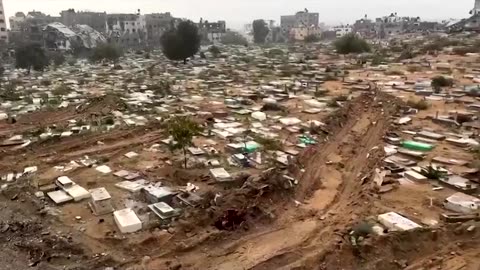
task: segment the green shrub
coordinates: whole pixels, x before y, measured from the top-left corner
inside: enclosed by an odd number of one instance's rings
[[[336,40],[334,44],[334,45],[336,49],[339,54],[360,53],[369,52],[371,49],[369,44],[363,39],[358,36],[354,33],[353,33],[345,35],[341,38]]]

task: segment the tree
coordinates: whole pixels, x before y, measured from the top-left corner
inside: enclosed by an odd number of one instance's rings
[[[190,20],[185,21],[181,21],[177,26],[172,28],[164,33],[161,38],[161,42],[162,50],[164,54],[168,59],[176,61],[183,60],[185,65],[188,58],[193,56],[199,51],[201,39],[198,31],[198,27]]]
[[[437,76],[433,78],[431,84],[432,87],[436,92],[440,92],[442,87],[449,87],[453,86],[453,80],[451,79],[446,78],[443,76]]]
[[[313,43],[318,42],[320,41],[320,37],[319,36],[314,34],[309,34],[311,35],[307,35],[304,39],[305,42],[308,43]]]
[[[258,44],[262,44],[265,43],[265,40],[270,30],[269,29],[266,22],[264,20],[260,19],[261,20],[254,20],[252,25],[253,27],[254,42]]]
[[[53,65],[56,67],[63,65],[65,63],[66,59],[63,53],[59,52],[50,52],[48,55],[48,60],[49,58],[52,63],[53,61]]]
[[[184,163],[186,169],[187,167],[187,147],[193,145],[192,141],[194,136],[195,136],[201,132],[201,128],[198,124],[187,117],[181,116],[177,116],[171,119],[170,119],[167,126],[167,130],[169,134],[175,142],[170,145],[172,150],[182,149],[184,156]]]
[[[246,38],[239,33],[237,32],[231,31],[227,31],[223,37],[221,39],[221,43],[225,44],[226,45],[242,45],[247,46],[248,44],[248,42]]]
[[[122,50],[118,47],[112,44],[100,44],[94,49],[92,54],[90,58],[91,61],[96,62],[104,60],[116,62],[122,55],[123,54]]]
[[[335,41],[334,45],[338,53],[343,54],[356,53],[360,53],[369,52],[371,49],[369,44],[363,39],[358,36],[354,33],[351,33],[346,35]]]
[[[47,65],[48,67],[49,62],[48,58],[44,50],[39,43],[29,43],[18,47],[15,51],[16,63],[16,67],[19,68],[27,69],[30,74],[31,69],[38,71],[42,71]]]

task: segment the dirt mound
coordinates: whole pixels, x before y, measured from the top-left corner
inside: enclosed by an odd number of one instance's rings
[[[200,227],[205,226],[214,226],[221,230],[235,230],[240,228],[247,229],[254,223],[258,223],[269,222],[274,219],[276,210],[279,206],[288,202],[288,197],[293,198],[293,186],[292,179],[284,177],[282,171],[272,168],[257,176],[251,176],[245,179],[242,187],[230,189],[220,193],[215,194],[210,192],[203,195],[204,199],[201,208],[192,210],[187,214],[190,230],[193,224]]]
[[[106,115],[114,111],[123,111],[127,109],[127,105],[120,97],[113,95],[106,95],[99,97],[91,98],[86,102],[81,105],[76,107],[76,114],[83,114],[88,113],[86,114],[101,115]]]
[[[319,260],[321,261],[320,266],[316,269],[363,269],[367,270],[382,269],[457,269],[478,269],[478,262],[475,264],[470,263],[470,259],[476,261],[475,257],[479,253],[476,248],[480,242],[480,232],[467,232],[463,225],[452,225],[442,229],[432,230],[426,229],[404,232],[396,232],[381,236],[377,236],[366,240],[355,250],[346,240],[336,247],[325,252]],[[466,268],[467,264],[475,268]]]

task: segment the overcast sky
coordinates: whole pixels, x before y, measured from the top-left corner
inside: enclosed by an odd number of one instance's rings
[[[259,18],[275,20],[278,24],[282,15],[288,15],[307,8],[312,12],[318,12],[320,16],[320,21],[328,24],[351,23],[367,14],[372,18],[383,16],[395,12],[400,16],[419,16],[423,19],[429,19],[438,20],[452,18],[463,18],[468,16],[468,12],[473,8],[474,0],[343,0],[221,0],[3,0],[7,17],[14,15],[18,11],[25,12],[35,10],[57,16],[61,10],[72,8],[78,10],[99,11],[111,13],[132,13],[141,8],[141,13],[165,12],[169,11],[176,17],[187,18],[197,21],[202,17],[207,20],[226,20],[229,28],[238,29],[245,24]]]

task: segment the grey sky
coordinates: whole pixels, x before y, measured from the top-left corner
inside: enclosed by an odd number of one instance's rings
[[[3,0],[7,17],[11,16],[18,11],[25,12],[35,10],[57,16],[61,10],[72,8],[77,10],[104,11],[111,13],[132,13],[139,9],[144,13],[163,12],[170,11],[176,17],[188,18],[197,21],[201,17],[210,21],[223,19],[227,21],[227,27],[238,29],[244,24],[258,18],[271,19],[279,23],[281,15],[292,14],[307,7],[311,11],[319,12],[320,20],[328,24],[351,23],[366,14],[373,18],[396,12],[401,16],[419,16],[425,19],[432,19],[437,20],[451,18],[463,18],[468,16],[469,10],[473,8],[474,0],[457,0],[453,1],[447,0]]]

